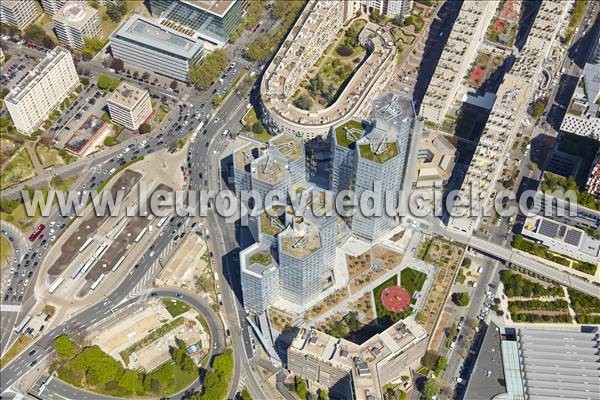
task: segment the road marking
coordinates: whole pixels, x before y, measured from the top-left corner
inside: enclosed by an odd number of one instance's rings
[[[19,312],[21,308],[21,305],[8,305],[2,304],[4,305],[0,305],[0,312]]]

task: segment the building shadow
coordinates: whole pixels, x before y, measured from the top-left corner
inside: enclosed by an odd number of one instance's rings
[[[515,37],[515,46],[518,50],[522,49],[526,41],[528,36],[538,12],[542,2],[539,0],[526,0],[522,2],[521,9],[521,16],[519,20],[519,27],[517,33]]]
[[[413,93],[413,100],[415,105],[415,109],[418,113],[422,101],[430,82],[444,48],[449,37],[450,32],[462,5],[462,1],[447,1],[441,7],[431,24],[427,38],[423,50],[423,57],[418,67],[417,77]]]
[[[589,59],[590,51],[593,48],[595,40],[598,40],[598,32],[600,29],[600,16],[597,16],[591,28],[586,31],[576,40],[570,45],[568,52],[568,58],[572,60],[579,68],[583,68],[588,60]]]

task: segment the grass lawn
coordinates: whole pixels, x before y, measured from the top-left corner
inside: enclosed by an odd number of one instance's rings
[[[198,371],[195,369],[191,371],[184,371],[177,367],[177,366],[173,361],[169,361],[148,374],[150,376],[156,375],[161,376],[161,370],[167,365],[172,365],[172,375],[171,375],[167,385],[161,385],[160,390],[160,394],[165,397],[180,392],[185,389],[198,379]]]
[[[62,191],[64,192],[68,191],[72,184],[76,181],[79,176],[80,175],[73,175],[73,176],[66,178],[67,179],[57,180],[53,179],[51,182],[52,188],[58,191]]]
[[[400,282],[402,287],[406,289],[412,294],[421,290],[425,281],[427,277],[425,273],[415,270],[411,268],[405,268],[401,273]]]
[[[1,237],[0,235],[0,253],[2,256],[0,259],[0,268],[2,268],[6,263],[6,259],[10,256],[12,248],[10,245],[10,243],[6,237],[2,235]]]
[[[258,120],[255,109],[251,107],[244,116],[241,121],[244,126],[244,129],[255,139],[262,142],[267,142],[274,137],[267,132],[266,128],[262,130],[261,133],[256,133],[252,131],[252,127]]]
[[[415,40],[415,36],[411,35],[406,35],[401,29],[397,29],[395,35],[395,39],[400,41],[407,45],[412,45],[413,41]]]
[[[396,322],[407,317],[407,316],[411,315],[412,311],[410,307],[402,313],[395,313],[386,309],[383,305],[381,301],[381,294],[385,288],[398,284],[397,277],[398,276],[394,276],[384,282],[373,290],[374,300],[375,300],[376,314],[380,324],[381,328],[384,329],[392,325]]]
[[[38,144],[35,149],[38,158],[43,167],[46,168],[58,165],[65,165],[74,162],[77,158],[63,149],[51,148]]]
[[[106,13],[108,7],[100,5],[98,8],[98,12],[101,20],[104,36],[105,38],[114,31],[119,24],[128,19],[130,15],[132,15],[134,11],[139,5],[143,4],[143,0],[129,0],[126,2],[128,10],[127,15],[124,16],[119,23],[115,23],[108,17]]]
[[[17,152],[9,162],[5,164],[0,173],[0,190],[9,187],[35,175],[31,161],[25,148],[22,148]]]
[[[34,216],[30,217],[26,214],[26,210],[24,204],[21,202],[10,214],[2,211],[0,211],[0,219],[13,224],[26,234],[30,234],[42,214],[38,207]],[[44,198],[47,194],[48,188],[41,188],[44,193]]]
[[[26,348],[33,342],[33,338],[28,335],[20,335],[19,337],[8,350],[0,360],[0,368],[2,368],[15,358],[18,354]]]
[[[162,303],[170,314],[174,318],[184,313],[190,309],[190,306],[186,303],[178,300],[170,299],[162,299]]]
[[[169,106],[165,104],[161,104],[156,114],[155,119],[156,124],[159,125],[164,119],[170,110]]]

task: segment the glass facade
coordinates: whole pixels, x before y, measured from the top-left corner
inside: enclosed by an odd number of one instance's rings
[[[201,8],[190,4],[179,1],[167,0],[149,0],[150,8],[152,15],[157,18],[164,18],[174,22],[186,28],[194,30],[202,37],[210,41],[211,39],[217,42],[227,42],[231,33],[238,27],[242,20],[243,12],[239,0],[234,3],[222,17]]]

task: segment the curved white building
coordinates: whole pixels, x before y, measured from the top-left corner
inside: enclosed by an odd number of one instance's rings
[[[372,96],[384,89],[391,77],[396,64],[396,49],[390,32],[374,24],[368,23],[359,35],[359,41],[367,50],[368,54],[335,102],[327,108],[316,111],[310,111],[299,109],[292,104],[292,98],[309,71],[326,49],[338,35],[349,15],[348,4],[340,1],[322,2],[311,1],[306,7],[266,71],[261,84],[261,107],[263,123],[274,133],[289,133],[301,136],[307,141],[319,136],[326,137],[331,127],[354,115],[366,118],[370,116]]]

